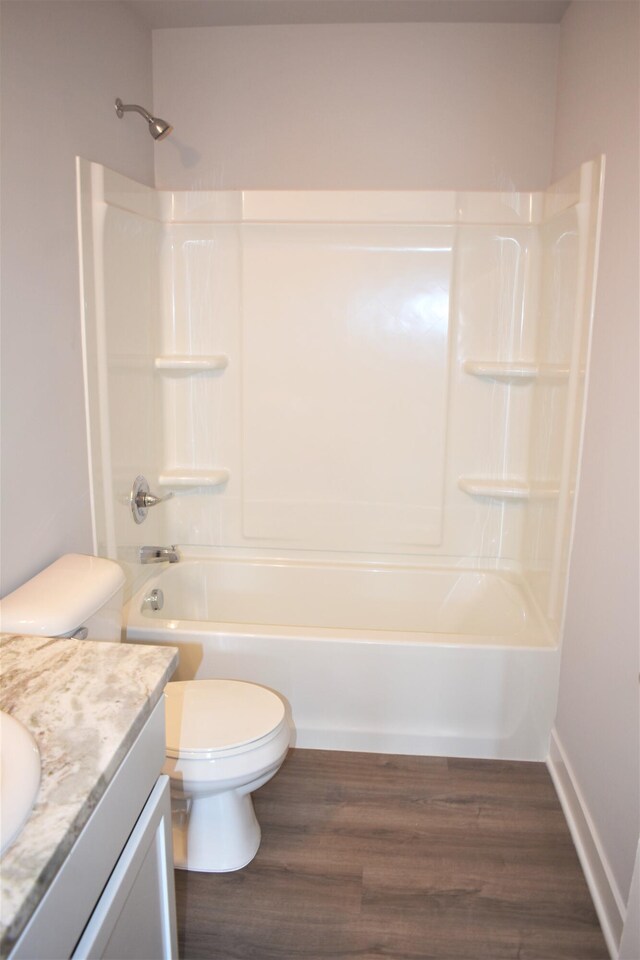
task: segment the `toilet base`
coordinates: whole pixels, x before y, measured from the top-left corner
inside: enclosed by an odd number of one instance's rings
[[[187,809],[174,808],[172,814],[173,851],[175,868],[200,872],[231,872],[245,867],[255,856],[259,848],[261,837],[260,827],[256,818],[250,794],[232,791],[205,797],[193,798],[189,801]]]

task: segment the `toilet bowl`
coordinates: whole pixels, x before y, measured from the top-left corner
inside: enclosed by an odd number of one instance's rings
[[[205,872],[229,872],[246,866],[255,856],[260,845],[261,833],[250,794],[271,779],[283,763],[289,744],[290,734],[283,701],[277,694],[259,685],[238,680],[210,679],[169,683],[165,690],[166,728],[167,733],[166,760],[163,770],[171,779],[174,863],[177,868]]]

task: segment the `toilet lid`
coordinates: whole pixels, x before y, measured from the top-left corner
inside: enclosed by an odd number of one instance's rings
[[[224,750],[249,744],[268,735],[283,722],[285,714],[284,702],[275,693],[254,683],[222,679],[211,679],[195,681],[171,682],[166,685],[165,692],[167,756],[178,757],[182,754],[209,754],[213,751]]]

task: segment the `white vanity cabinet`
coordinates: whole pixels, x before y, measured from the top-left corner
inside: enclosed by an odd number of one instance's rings
[[[73,960],[91,960],[98,957],[107,960],[123,960],[130,957],[139,960],[171,960],[176,957],[174,891],[169,850],[171,842],[171,815],[168,777],[160,776],[145,806],[73,954]]]
[[[162,696],[108,786],[9,956],[9,960],[81,960],[104,958],[108,960],[172,960],[177,957],[177,944],[171,836],[171,819],[168,777],[160,775],[164,759],[164,700]]]

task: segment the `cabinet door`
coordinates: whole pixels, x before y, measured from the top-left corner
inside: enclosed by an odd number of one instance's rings
[[[172,847],[169,777],[160,776],[139,818],[73,954],[73,960],[174,960],[178,957],[177,945]]]

